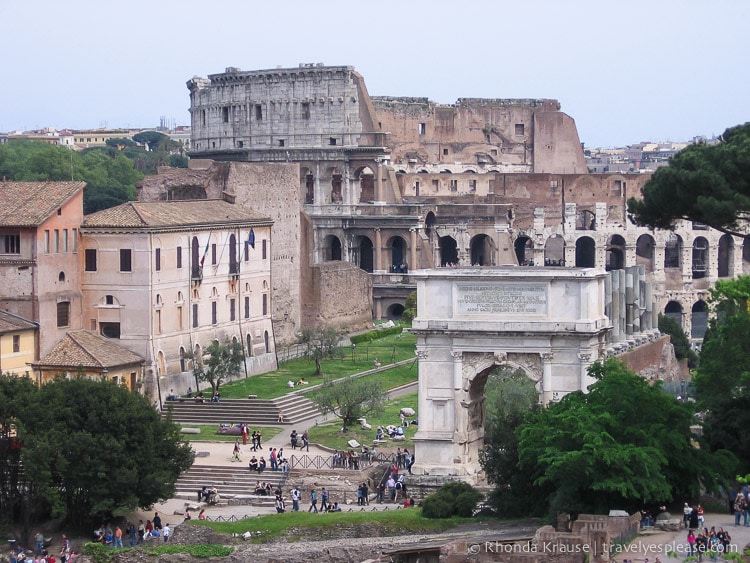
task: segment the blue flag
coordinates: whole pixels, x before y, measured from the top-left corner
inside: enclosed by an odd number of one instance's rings
[[[251,227],[249,234],[247,243],[254,249],[255,247],[255,234],[253,229]]]

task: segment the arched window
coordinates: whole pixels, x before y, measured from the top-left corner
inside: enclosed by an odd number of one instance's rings
[[[534,244],[530,237],[523,235],[517,238],[514,242],[514,248],[518,264],[524,266],[534,266],[533,253]]]
[[[471,261],[471,265],[476,266],[491,266],[495,264],[494,255],[494,247],[492,239],[487,234],[479,234],[471,239],[470,245]]]
[[[565,245],[563,237],[558,234],[547,239],[544,249],[544,258],[545,266],[565,266]]]
[[[691,313],[691,338],[698,339],[702,339],[706,333],[708,320],[708,307],[705,301],[701,300],[697,300],[693,305]]]
[[[654,260],[655,252],[654,254],[655,243],[654,239],[651,235],[645,234],[637,238],[636,247],[636,261],[637,265],[643,265],[647,273],[654,271]]]
[[[605,269],[608,271],[612,270],[625,269],[625,239],[619,235],[612,235],[607,244]]]
[[[577,267],[585,267],[590,268],[595,267],[595,242],[591,237],[585,236],[576,240],[575,265]]]
[[[693,279],[698,279],[706,277],[708,271],[709,259],[709,248],[707,239],[703,237],[697,237],[694,241],[693,245],[692,264],[692,275]]]
[[[458,254],[457,241],[452,237],[448,236],[444,236],[439,238],[439,243],[441,262],[441,267],[449,266],[458,264]]]

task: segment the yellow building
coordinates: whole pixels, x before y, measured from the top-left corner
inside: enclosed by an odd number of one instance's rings
[[[18,376],[30,376],[32,371],[30,365],[36,358],[38,325],[34,322],[0,309],[0,373],[8,373]]]

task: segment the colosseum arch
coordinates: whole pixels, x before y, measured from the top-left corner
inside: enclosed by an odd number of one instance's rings
[[[330,203],[341,203],[343,200],[343,177],[341,171],[338,167],[330,167],[326,169],[325,176],[326,182],[330,182]]]
[[[366,236],[362,235],[357,238],[355,246],[356,246],[358,254],[358,264],[361,269],[369,273],[373,273],[374,269],[374,246],[372,240]]]
[[[408,246],[404,238],[398,235],[395,235],[388,239],[386,243],[386,248],[390,256],[389,271],[396,272],[401,271],[401,268],[408,263]]]
[[[472,265],[485,266],[495,265],[495,247],[494,242],[491,237],[485,234],[478,234],[471,239],[470,244],[470,260]]]
[[[728,234],[724,234],[719,240],[718,249],[718,277],[732,277],[734,274],[734,240],[732,236]]]
[[[564,238],[558,234],[553,236],[549,237],[545,243],[544,250],[544,266],[565,266],[565,245]]]
[[[528,236],[524,235],[519,235],[514,242],[514,249],[518,265],[527,266],[533,266],[534,264],[533,256],[534,244],[532,239]]]
[[[300,199],[306,204],[311,204],[315,203],[315,178],[311,169],[303,166],[304,167],[300,167]]]
[[[375,188],[375,178],[373,170],[368,166],[361,166],[355,170],[354,175],[355,180],[359,183],[359,202],[375,201],[376,197]]]
[[[338,236],[330,234],[325,237],[323,244],[323,261],[342,261],[342,243]]]
[[[452,236],[447,235],[439,237],[440,260],[441,266],[445,267],[445,266],[458,263],[458,250],[457,241]]]
[[[650,234],[644,234],[639,236],[636,243],[636,265],[644,265],[646,273],[650,273],[654,271],[655,245],[655,240]]]
[[[670,233],[665,243],[664,268],[681,268],[682,264],[682,253],[683,241],[681,236],[675,233]]]
[[[596,257],[595,259],[596,245],[594,239],[587,236],[583,236],[576,239],[575,258],[575,267],[585,267],[592,268],[596,266]]]
[[[702,237],[696,237],[693,242],[692,263],[692,279],[698,279],[705,278],[708,274],[710,258],[709,251],[709,244],[707,238],[700,236]]]
[[[670,300],[666,305],[664,311],[665,316],[672,318],[676,321],[682,326],[683,322],[683,308],[681,302],[674,300]]]
[[[702,339],[707,331],[708,325],[708,307],[705,301],[700,299],[694,303],[691,310],[691,330],[690,337],[693,339]]]
[[[625,239],[620,235],[615,234],[610,237],[607,243],[605,269],[606,271],[622,269],[626,268],[625,251]]]

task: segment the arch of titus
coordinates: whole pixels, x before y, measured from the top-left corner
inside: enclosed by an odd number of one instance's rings
[[[444,476],[456,475],[472,481],[480,471],[479,454],[484,444],[484,387],[489,373],[500,364],[523,369],[536,384],[543,404],[556,401],[569,392],[586,389],[593,382],[586,371],[593,361],[653,337],[650,289],[641,284],[638,268],[609,272],[594,269],[526,268],[496,268],[447,268],[417,271],[412,274],[417,280],[418,317],[414,319],[412,331],[417,337],[417,354],[419,361],[419,429],[415,436],[415,473]],[[623,335],[621,344],[612,343],[612,335]],[[651,331],[648,337],[642,331]]]

